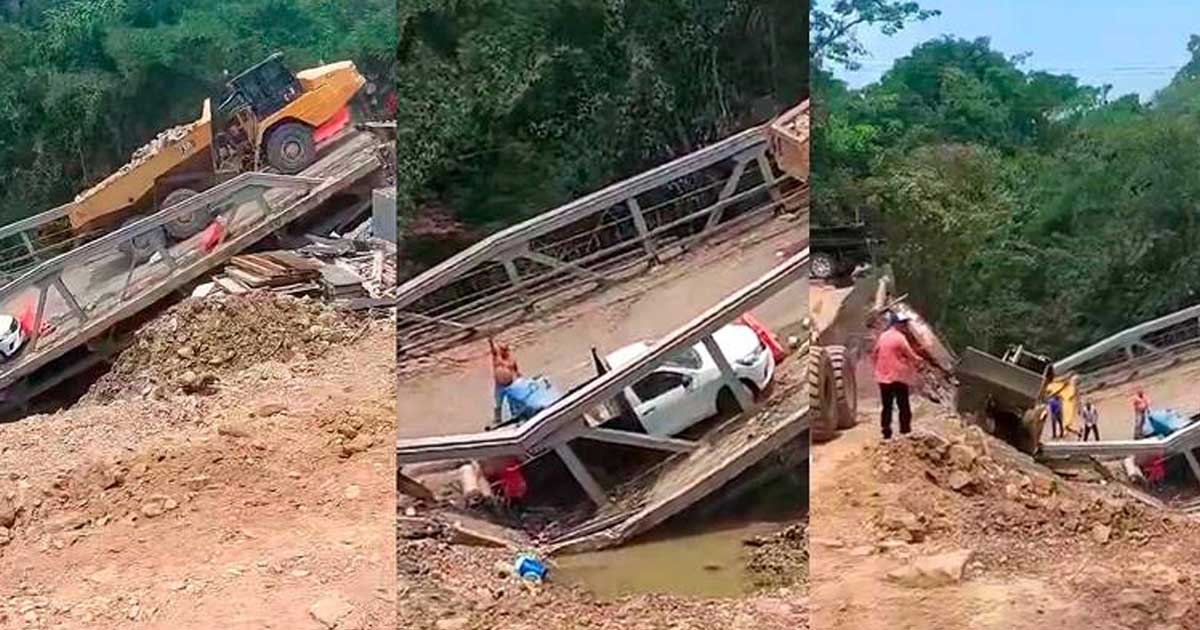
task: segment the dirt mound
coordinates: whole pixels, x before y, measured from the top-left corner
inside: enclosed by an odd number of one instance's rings
[[[1155,514],[1110,487],[1070,484],[1052,473],[974,428],[948,437],[931,432],[874,447],[868,452],[874,468],[886,479],[903,479],[898,506],[889,506],[878,512],[874,521],[883,538],[899,539],[911,543],[930,537],[947,538],[976,550],[983,561],[1006,565],[1053,557],[1068,548],[1126,543],[1141,545],[1154,538],[1181,532],[1181,522]]]
[[[789,526],[781,531],[771,535],[748,540],[746,544],[753,548],[747,562],[747,570],[754,585],[758,588],[773,588],[799,586],[807,583],[809,568],[808,521],[802,521]]]
[[[218,296],[201,300],[187,299],[135,332],[132,345],[119,356],[110,370],[93,385],[85,398],[85,402],[103,402],[131,395],[146,395],[160,388],[178,388],[188,391],[201,391],[212,384],[216,377],[267,361],[320,356],[336,344],[356,335],[362,325],[352,316],[339,314],[317,302],[264,292],[257,292],[238,296]]]

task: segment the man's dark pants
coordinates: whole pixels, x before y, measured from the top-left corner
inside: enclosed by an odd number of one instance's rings
[[[892,437],[892,420],[893,406],[898,407],[899,414],[900,434],[902,435],[910,433],[912,416],[909,399],[909,386],[901,382],[894,383],[879,383],[882,402],[881,427],[884,440]]]

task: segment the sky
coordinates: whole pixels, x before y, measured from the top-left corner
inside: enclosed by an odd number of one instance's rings
[[[1189,60],[1186,44],[1191,33],[1200,33],[1200,0],[918,0],[923,8],[941,10],[942,15],[908,26],[895,36],[885,36],[876,29],[859,28],[858,37],[870,53],[858,71],[837,70],[836,74],[855,89],[879,79],[896,58],[907,55],[917,44],[946,34],[971,40],[980,36],[990,37],[992,48],[1008,55],[1031,53],[1023,68],[1071,74],[1092,85],[1112,84],[1111,99],[1127,93],[1138,93],[1144,101],[1169,82],[1177,69]]]

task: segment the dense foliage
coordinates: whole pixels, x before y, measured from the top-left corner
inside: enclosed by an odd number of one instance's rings
[[[396,9],[392,0],[0,0],[0,133],[0,222],[8,222],[56,206],[127,161],[131,153],[161,130],[198,118],[203,98],[221,92],[226,71],[235,73],[278,50],[294,70],[340,59],[354,59],[364,73],[378,80],[390,77],[394,65]]]
[[[1111,99],[1108,88],[1082,85],[1073,77],[1027,70],[1021,56],[1009,57],[992,49],[988,40],[938,39],[919,45],[876,82],[860,90],[849,90],[827,70],[836,57],[819,58],[814,75],[813,203],[815,219],[825,222],[845,220],[857,211],[875,219],[899,281],[956,347],[971,345],[994,351],[1017,341],[1059,356],[1126,327],[1200,301],[1200,176],[1200,37],[1187,44],[1194,58],[1149,104],[1134,95]]]
[[[401,204],[422,212],[438,208],[480,233],[510,224],[721,138],[799,101],[807,92],[807,9],[797,0],[667,0],[652,2],[613,0],[403,0],[400,12],[398,167]]]

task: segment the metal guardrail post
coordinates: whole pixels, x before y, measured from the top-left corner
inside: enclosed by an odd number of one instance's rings
[[[747,411],[753,406],[753,400],[737,377],[732,367],[712,335],[703,337],[702,342],[719,369],[725,383],[733,392],[741,411]]]
[[[32,352],[36,349],[41,338],[41,333],[42,329],[49,286],[46,282],[42,281],[37,284],[38,290],[38,298],[33,325],[28,344],[28,351]]]
[[[630,197],[625,202],[630,212],[641,242],[650,259],[653,264],[660,264],[661,262],[658,252],[639,203],[635,197]]]
[[[40,262],[41,258],[37,255],[37,251],[32,239],[30,237],[28,231],[20,231],[19,234],[21,240],[28,252],[30,257],[35,263]]]
[[[740,182],[746,168],[747,160],[737,160],[733,171],[718,196],[717,203],[708,218],[704,232],[712,230],[719,222],[723,213],[725,206],[718,203],[726,200],[733,194]]]
[[[568,444],[564,443],[554,447],[554,451],[564,463],[572,475],[584,490],[592,502],[598,507],[602,507],[608,503],[608,498],[606,493]]]
[[[755,157],[764,182],[768,187],[769,194],[777,204],[782,204],[784,200],[782,195],[777,186],[777,179],[768,159],[764,153],[760,153]]]
[[[505,257],[502,261],[502,265],[511,284],[521,302],[525,304],[526,308],[531,308],[532,306],[529,294],[527,289],[514,262],[512,257]]]
[[[81,323],[85,323],[88,317],[86,312],[79,303],[74,295],[68,288],[62,278],[61,273],[55,277],[54,284],[56,289],[64,299],[70,309],[75,315]]]

